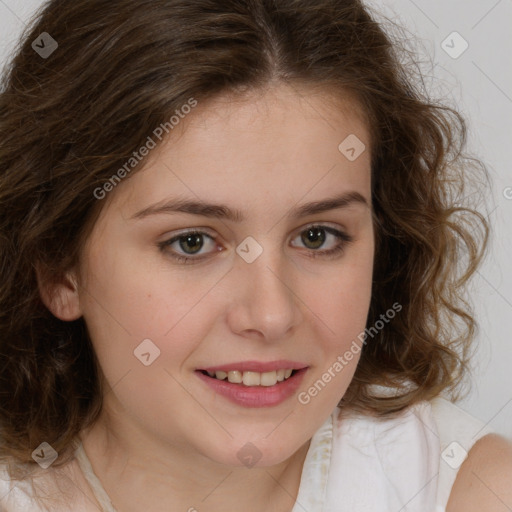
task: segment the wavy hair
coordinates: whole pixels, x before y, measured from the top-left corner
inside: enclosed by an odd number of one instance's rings
[[[31,462],[31,451],[45,440],[61,454],[57,463],[63,461],[79,431],[95,422],[103,404],[100,371],[83,318],[68,323],[56,319],[41,302],[36,268],[44,282],[58,282],[79,260],[81,249],[104,203],[94,195],[147,139],[150,134],[193,96],[199,103],[219,95],[260,89],[273,82],[312,86],[340,96],[352,94],[364,110],[371,136],[372,202],[376,232],[374,281],[367,327],[373,326],[392,303],[399,303],[403,310],[363,350],[354,378],[339,405],[353,407],[372,414],[389,415],[417,402],[460,387],[475,333],[475,322],[464,290],[484,254],[489,230],[485,217],[464,200],[466,187],[486,180],[485,165],[464,155],[466,125],[455,109],[430,100],[402,59],[407,53],[359,0],[109,0],[52,0],[44,6],[27,29],[3,77],[0,99],[0,456]],[[42,58],[31,45],[45,31],[59,44],[57,50]],[[380,394],[376,385],[394,389],[393,394]]]

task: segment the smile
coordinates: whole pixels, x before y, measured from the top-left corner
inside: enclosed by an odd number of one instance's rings
[[[279,405],[291,397],[296,393],[308,367],[303,367],[299,369],[283,368],[261,372],[249,370],[228,369],[222,370],[196,370],[195,373],[209,389],[233,403],[247,408],[268,407]]]

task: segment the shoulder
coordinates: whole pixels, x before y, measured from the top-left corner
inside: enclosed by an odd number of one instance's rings
[[[470,450],[466,459],[460,468],[448,502],[447,512],[479,512],[483,510],[487,512],[504,512],[512,509],[512,442],[504,437],[494,434],[489,434],[478,440]]]
[[[19,510],[33,510],[33,503],[31,499],[30,485],[28,479],[20,478],[19,480],[12,478],[11,472],[13,469],[13,462],[3,459],[0,462],[0,511],[7,512]]]
[[[343,502],[347,510],[399,511],[405,509],[416,512],[436,509],[436,476],[439,470],[439,441],[429,402],[423,401],[386,417],[346,408],[340,410],[334,418],[332,450],[327,474],[326,499],[326,510],[338,510],[339,504]]]
[[[365,500],[375,500],[375,510],[385,509],[378,504],[385,500],[387,510],[399,510],[408,502],[412,510],[436,510],[450,512],[512,512],[512,443],[493,433],[489,426],[448,400],[437,397],[429,401],[417,402],[395,415],[384,418],[358,414],[348,410],[340,411],[333,419],[333,445],[329,478],[329,489],[331,501],[346,500],[348,489],[359,489]],[[388,494],[390,483],[400,496],[401,502],[391,502],[394,498]],[[364,491],[371,487],[373,491],[370,496]],[[356,505],[361,494],[352,499]]]
[[[17,512],[24,510],[35,512],[67,512],[71,510],[78,510],[82,512],[99,510],[96,501],[75,460],[72,460],[58,467],[52,466],[46,469],[41,468],[35,464],[9,462],[4,460],[0,461],[0,512]],[[10,469],[17,468],[17,476],[13,479],[10,470]]]

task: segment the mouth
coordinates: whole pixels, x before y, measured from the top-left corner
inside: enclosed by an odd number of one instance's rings
[[[214,371],[198,370],[204,375],[220,381],[226,381],[233,384],[241,384],[248,387],[257,386],[269,387],[275,385],[279,382],[283,382],[294,376],[299,370],[287,368],[263,372],[234,370],[228,371],[220,370]]]
[[[272,365],[275,369],[262,368],[267,371],[255,371],[255,365],[245,364],[245,368],[233,365],[222,368],[209,368],[196,370],[195,374],[205,383],[207,387],[218,395],[225,397],[231,402],[246,408],[267,407],[275,406],[285,401],[296,393],[309,366],[299,365],[286,364]],[[247,369],[248,365],[252,369]]]

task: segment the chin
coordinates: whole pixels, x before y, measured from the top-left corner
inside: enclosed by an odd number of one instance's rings
[[[284,444],[282,439],[275,439],[271,441],[263,438],[268,435],[268,431],[265,435],[248,437],[244,436],[238,440],[230,439],[229,443],[226,443],[221,452],[213,453],[210,452],[210,458],[215,461],[221,464],[232,467],[262,468],[275,466],[285,461],[294,455],[302,445],[301,443],[296,444]]]

